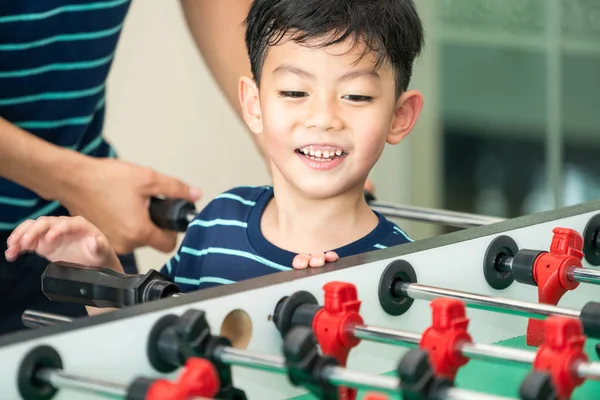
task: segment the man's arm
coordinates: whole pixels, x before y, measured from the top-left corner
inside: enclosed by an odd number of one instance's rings
[[[149,197],[162,195],[172,198],[181,198],[194,202],[198,200],[200,194],[181,181],[158,173],[148,168],[109,158],[95,158],[51,144],[20,128],[0,117],[0,176],[29,189],[44,199],[57,201],[73,215],[83,216],[104,233],[117,253],[126,254],[138,247],[149,245],[160,251],[169,252],[176,246],[177,232],[164,231],[160,229],[151,221],[148,210]]]
[[[241,119],[241,108],[238,95],[238,83],[241,76],[251,77],[250,65],[244,40],[245,30],[243,24],[253,0],[181,0],[182,7],[188,27],[199,50],[210,71],[232,107]]]
[[[76,168],[81,156],[74,152],[49,143],[21,129],[0,117],[0,176],[12,181],[33,191],[46,200],[56,200],[58,195],[57,191],[64,183]]]
[[[241,76],[252,77],[249,59],[245,43],[245,29],[243,25],[244,21],[247,16],[252,0],[181,0],[182,7],[188,27],[199,51],[215,80],[240,119],[243,118],[238,93],[238,84]],[[264,160],[265,155],[255,137],[249,132],[257,148]]]

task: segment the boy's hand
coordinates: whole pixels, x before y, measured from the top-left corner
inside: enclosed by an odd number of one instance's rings
[[[339,257],[335,252],[329,252],[325,253],[307,254],[299,254],[294,258],[293,263],[293,269],[305,269],[309,267],[321,267],[325,265],[325,263],[338,261]]]
[[[25,252],[34,252],[52,262],[61,261],[71,262],[91,266],[106,267],[119,270],[120,264],[114,251],[110,246],[107,238],[93,225],[82,217],[41,217],[35,220],[28,220],[22,223],[12,232],[7,241],[7,248],[5,255],[7,261],[13,261],[21,254]]]

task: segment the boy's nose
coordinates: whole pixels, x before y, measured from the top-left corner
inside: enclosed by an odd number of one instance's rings
[[[343,121],[340,115],[340,111],[336,104],[332,101],[321,101],[319,102],[314,102],[311,106],[309,115],[306,121],[307,127],[310,129],[315,129],[321,131],[334,131],[341,130],[343,126]]]

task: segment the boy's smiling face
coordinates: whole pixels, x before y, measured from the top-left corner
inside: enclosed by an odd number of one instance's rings
[[[241,80],[240,97],[246,122],[251,130],[258,135],[263,150],[270,161],[274,182],[282,180],[310,198],[328,198],[352,189],[361,190],[372,168],[382,153],[386,143],[397,144],[412,129],[422,105],[422,98],[418,92],[405,92],[397,100],[394,70],[385,62],[375,70],[376,56],[372,51],[364,55],[365,46],[356,44],[350,38],[344,42],[320,48],[317,41],[304,46],[288,39],[267,49],[258,90],[252,80],[245,78]]]

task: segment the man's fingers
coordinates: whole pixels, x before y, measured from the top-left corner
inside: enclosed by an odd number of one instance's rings
[[[181,180],[157,173],[155,176],[155,182],[151,189],[153,195],[162,195],[169,198],[178,198],[185,199],[191,202],[195,202],[199,200],[202,194],[201,190],[197,188],[193,188],[181,181]]]
[[[152,227],[146,241],[149,246],[159,251],[167,253],[172,251],[175,247],[177,242],[177,232],[162,230],[158,228]]]

